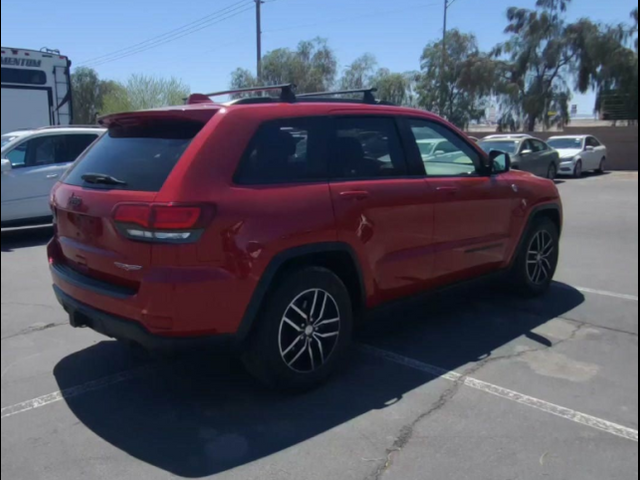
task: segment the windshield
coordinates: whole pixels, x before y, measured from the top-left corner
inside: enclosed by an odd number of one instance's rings
[[[519,146],[519,142],[513,141],[483,141],[478,144],[485,152],[489,153],[494,150],[500,151],[511,154],[516,154]]]
[[[1,148],[3,148],[7,145],[19,137],[6,135],[1,137]]]
[[[583,138],[560,138],[556,139],[552,139],[548,141],[548,145],[555,149],[582,149],[583,142]]]

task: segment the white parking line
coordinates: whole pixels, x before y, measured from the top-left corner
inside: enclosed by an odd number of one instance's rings
[[[638,431],[563,407],[538,399],[472,378],[468,377],[389,352],[365,345],[361,345],[359,349],[363,352],[434,376],[454,382],[462,382],[465,386],[514,402],[533,408],[558,417],[638,443]]]
[[[638,296],[623,294],[594,289],[587,288],[583,287],[573,287],[577,290],[583,293],[587,293],[610,297],[627,300],[638,302],[639,300]]]
[[[90,392],[98,390],[137,378],[153,369],[150,365],[127,372],[120,373],[107,377],[89,382],[83,385],[56,392],[34,399],[1,409],[1,419],[9,418],[18,414],[41,408],[64,400],[80,396]]]
[[[367,345],[359,345],[359,350],[365,353],[453,382],[462,382],[465,386],[514,402],[533,408],[558,417],[638,443],[638,431],[538,399],[450,371]],[[80,386],[53,393],[1,409],[1,420],[7,418],[99,390],[121,383],[132,380],[154,370],[154,366],[151,365],[92,381]]]

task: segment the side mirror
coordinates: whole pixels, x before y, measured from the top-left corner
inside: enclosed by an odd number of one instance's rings
[[[6,173],[11,171],[12,169],[12,165],[10,161],[6,159],[2,159],[1,162],[1,173]]]
[[[508,153],[496,150],[492,150],[489,155],[490,159],[492,163],[491,170],[492,168],[492,174],[500,174],[507,173],[511,171],[512,165],[511,157]]]
[[[594,152],[596,150],[595,147],[591,146],[587,146],[586,149],[587,152]]]
[[[532,154],[534,152],[531,150],[523,150],[521,154],[523,156],[527,156]]]

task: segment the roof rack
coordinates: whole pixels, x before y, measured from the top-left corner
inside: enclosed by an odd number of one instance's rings
[[[379,90],[376,88],[367,88],[369,89],[346,90],[342,91],[328,92],[321,92],[304,94],[298,95],[298,98],[320,98],[325,97],[344,96],[349,95],[364,94],[363,102],[370,104],[378,104],[374,94]]]
[[[266,86],[231,90],[211,93],[209,94],[195,94],[190,96],[187,100],[187,104],[213,103],[210,99],[212,97],[235,95],[248,93],[267,92],[280,90],[280,101],[285,102],[292,103],[296,101],[296,96],[295,94],[296,84],[281,84],[283,85]]]
[[[295,94],[296,84],[284,84],[282,85],[268,86],[231,90],[206,94],[192,94],[186,101],[188,105],[205,104],[213,103],[211,97],[235,95],[258,92],[271,92],[280,90],[280,96],[277,98],[266,96],[243,98],[234,100],[228,104],[233,105],[240,105],[261,104],[281,102],[290,103],[308,103],[312,102],[331,103],[361,103],[375,105],[394,105],[390,103],[379,101],[375,98],[375,94],[378,90],[374,88],[328,92],[309,93],[297,95]],[[363,94],[362,100],[350,98],[349,99],[333,98],[341,96],[354,95]]]

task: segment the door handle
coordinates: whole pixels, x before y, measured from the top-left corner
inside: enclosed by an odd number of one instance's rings
[[[59,177],[59,174],[50,174],[45,177],[48,179],[55,179]]]
[[[359,201],[368,199],[370,196],[369,192],[365,191],[346,191],[340,193],[340,197],[343,199],[348,200],[357,200]]]

